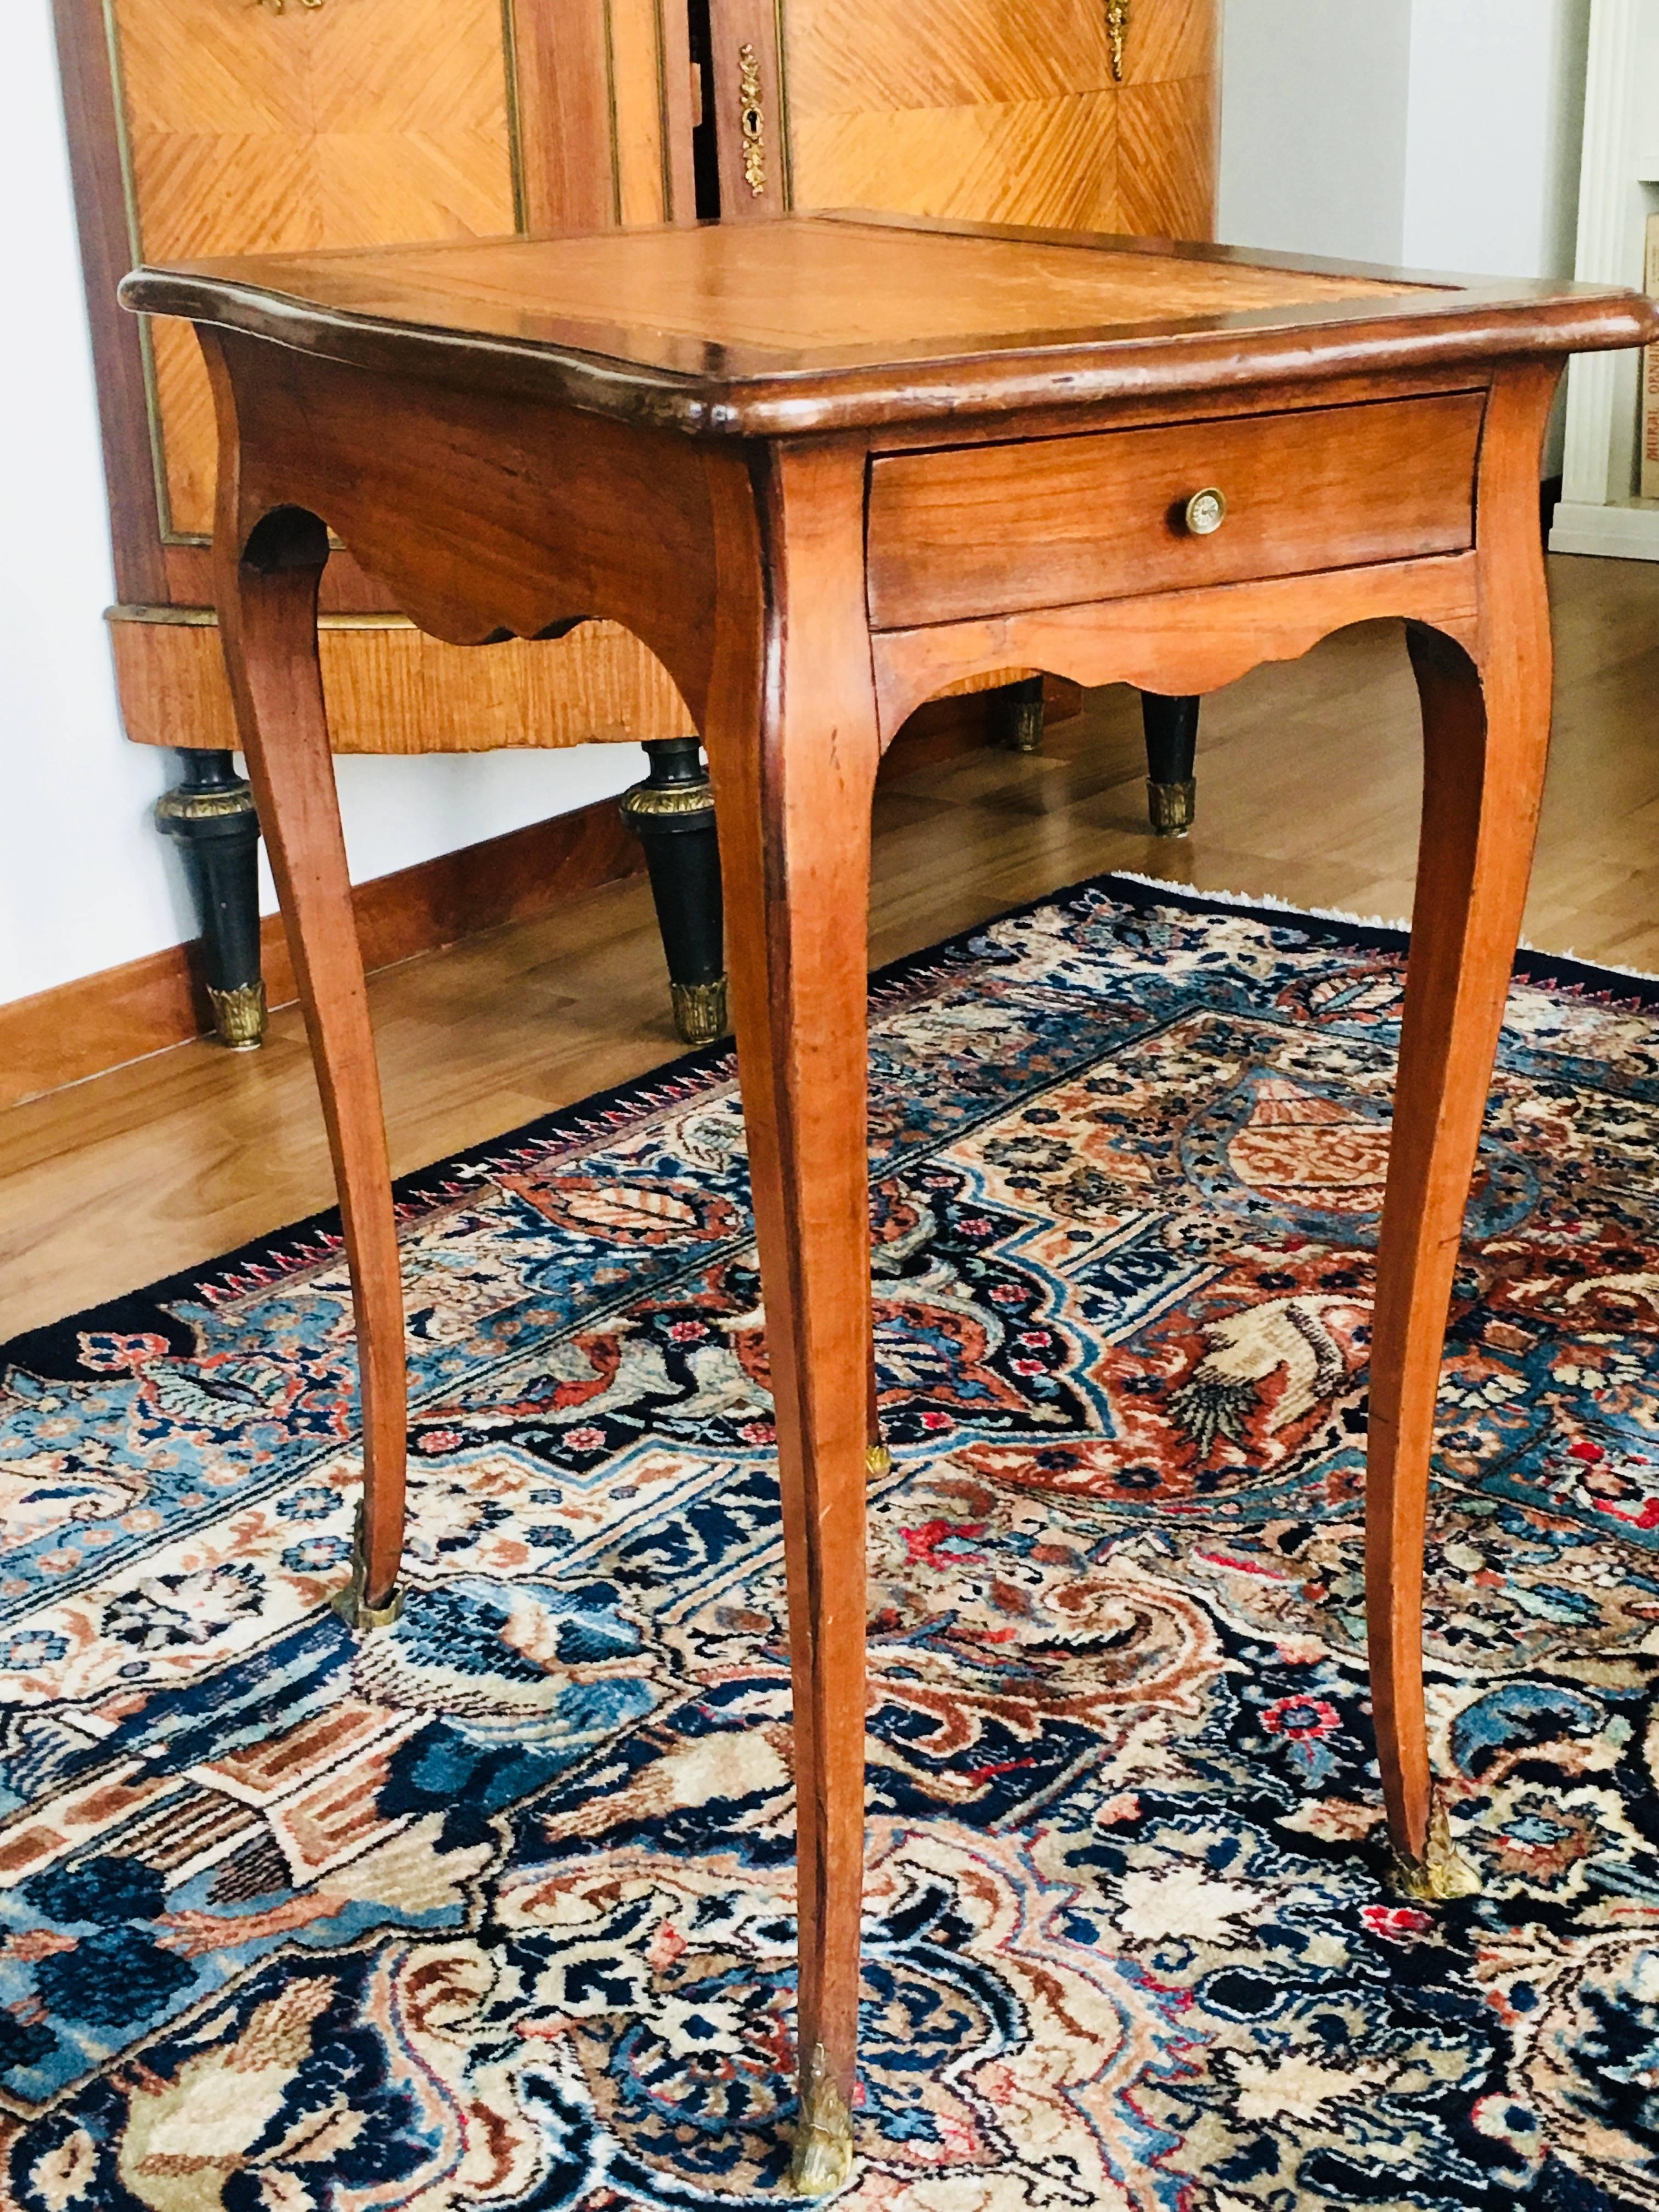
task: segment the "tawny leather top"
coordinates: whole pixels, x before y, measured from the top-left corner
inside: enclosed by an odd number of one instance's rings
[[[1659,334],[1659,310],[1633,294],[1563,285],[1438,281],[1226,249],[866,216],[811,216],[776,221],[240,258],[135,271],[121,288],[127,306],[229,325],[340,360],[552,388],[575,404],[701,431],[776,432],[1164,390],[1648,342]]]

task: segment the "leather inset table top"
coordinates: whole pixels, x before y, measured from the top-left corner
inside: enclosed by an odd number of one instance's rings
[[[137,270],[122,289],[127,305],[240,327],[307,349],[381,368],[435,341],[476,379],[559,385],[575,404],[704,430],[778,431],[985,407],[1061,400],[1163,388],[1225,363],[1226,380],[1296,373],[1298,358],[1330,368],[1346,347],[1357,371],[1372,366],[1379,327],[1392,360],[1455,357],[1459,337],[1490,354],[1494,315],[1518,325],[1552,307],[1550,350],[1565,350],[1559,312],[1573,287],[1460,285],[1208,247],[895,217],[828,215],[732,223],[240,258]],[[1607,313],[1604,293],[1578,302],[1586,316]]]

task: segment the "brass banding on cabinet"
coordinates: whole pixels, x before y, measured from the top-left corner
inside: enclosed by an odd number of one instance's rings
[[[872,464],[868,520],[868,586],[871,617],[879,628],[906,628],[1007,611],[1458,552],[1474,544],[1474,481],[1486,395],[1473,390],[1338,407],[1060,437],[1026,445],[994,444],[878,456]],[[1225,487],[1226,528],[1194,535],[1184,519],[1194,484]]]

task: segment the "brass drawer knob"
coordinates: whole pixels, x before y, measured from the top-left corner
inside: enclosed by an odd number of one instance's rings
[[[1220,489],[1210,487],[1197,491],[1188,501],[1184,510],[1185,524],[1189,533],[1200,537],[1212,534],[1220,528],[1227,515],[1227,501]]]

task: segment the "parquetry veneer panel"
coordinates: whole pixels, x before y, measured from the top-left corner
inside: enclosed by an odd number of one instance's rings
[[[1132,0],[1117,76],[1103,0],[954,0],[949,7],[919,8],[902,0],[787,0],[781,11],[791,194],[796,208],[865,207],[912,213],[1199,239],[1211,235],[1213,207],[1216,21],[1215,0]]]
[[[333,749],[341,753],[392,754],[407,750],[410,732],[419,732],[429,750],[461,752],[514,746],[557,747],[600,739],[641,741],[682,736],[691,726],[688,711],[660,663],[629,632],[610,622],[586,623],[563,640],[505,642],[481,649],[448,645],[396,618],[325,622],[319,640]],[[232,750],[238,743],[217,627],[210,621],[185,624],[125,618],[117,609],[110,628],[128,734],[138,742]]]
[[[515,217],[501,0],[341,0],[275,13],[228,0],[113,0],[139,246],[148,257],[171,258],[229,252],[285,251],[512,232]],[[151,333],[170,519],[178,532],[204,535],[212,526],[212,409],[198,350],[187,332],[162,327]]]

